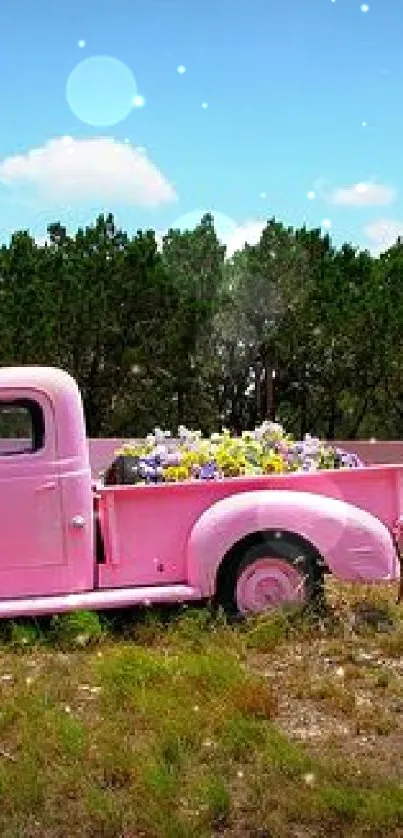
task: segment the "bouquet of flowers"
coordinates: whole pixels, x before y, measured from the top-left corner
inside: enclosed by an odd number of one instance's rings
[[[307,434],[302,441],[295,441],[280,424],[267,421],[253,431],[243,432],[240,437],[231,436],[228,430],[213,434],[208,438],[202,438],[201,431],[191,431],[184,427],[179,427],[177,440],[172,439],[170,432],[157,428],[150,434],[142,444],[127,442],[115,454],[116,458],[131,458],[131,483],[145,483],[174,482],[194,480],[207,480],[275,474],[300,471],[310,472],[322,469],[356,468],[364,465],[355,454],[346,453]]]

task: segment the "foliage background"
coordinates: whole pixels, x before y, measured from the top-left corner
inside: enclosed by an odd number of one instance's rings
[[[113,215],[101,216],[92,225],[70,236],[59,221],[48,228],[49,243],[39,246],[27,231],[16,232],[0,252],[0,355],[2,364],[48,364],[62,367],[75,376],[83,393],[89,436],[143,436],[157,425],[175,431],[180,423],[209,433],[223,425],[235,432],[251,428],[267,417],[279,419],[298,438],[308,431],[330,439],[399,438],[403,437],[402,374],[403,348],[401,332],[403,321],[403,246],[399,239],[387,252],[376,258],[347,244],[338,249],[318,230],[287,228],[275,219],[269,219],[257,246],[247,245],[228,260],[214,228],[214,219],[207,214],[192,231],[170,230],[160,246],[153,231],[139,231],[132,237],[116,227]]]

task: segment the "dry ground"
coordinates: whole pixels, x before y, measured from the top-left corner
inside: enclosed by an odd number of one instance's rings
[[[276,615],[234,626],[205,609],[118,615],[107,620],[91,615],[57,619],[50,624],[29,622],[4,624],[0,648],[0,835],[6,838],[165,838],[310,838],[314,836],[403,836],[403,605],[396,606],[396,587],[354,588],[331,583],[328,587],[329,612],[322,616]]]

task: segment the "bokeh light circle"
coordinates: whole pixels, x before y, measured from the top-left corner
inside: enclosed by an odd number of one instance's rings
[[[100,56],[91,57],[82,61],[75,66],[68,78],[66,86],[66,96],[69,107],[78,119],[89,125],[99,127],[106,127],[115,125],[125,119],[133,109],[133,103],[138,94],[135,77],[129,67],[123,62],[111,56]]]

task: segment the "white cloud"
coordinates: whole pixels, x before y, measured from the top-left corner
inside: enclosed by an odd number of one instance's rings
[[[38,247],[43,247],[47,244],[49,244],[49,236],[47,235],[38,235],[33,238],[35,238],[35,242]]]
[[[403,221],[399,221],[391,219],[380,219],[367,225],[362,229],[370,242],[370,248],[373,253],[378,254],[387,250],[396,243],[397,238],[403,235]]]
[[[208,210],[213,215],[217,236],[221,243],[226,246],[226,258],[231,258],[237,250],[242,250],[246,243],[252,245],[259,243],[262,232],[267,223],[256,220],[250,220],[238,225],[234,220],[222,213],[212,210]],[[199,209],[195,211],[185,214],[169,225],[171,229],[192,230],[199,224],[202,217],[207,211]],[[160,249],[162,248],[162,240],[167,231],[156,231],[156,238],[157,244]]]
[[[155,206],[176,200],[175,190],[142,150],[141,154],[129,144],[105,137],[89,139],[74,139],[70,137],[51,139],[42,147],[32,149],[25,154],[7,157],[0,162],[0,182],[7,186],[30,187],[40,197],[62,202],[101,201],[119,201],[128,205]]]
[[[389,205],[396,196],[396,191],[391,187],[371,182],[360,182],[348,186],[344,186],[336,188],[327,195],[328,200],[333,204],[343,206],[357,207]]]
[[[229,232],[228,235],[222,237],[223,242],[227,248],[226,255],[228,259],[238,250],[242,250],[246,244],[253,245],[258,244],[260,240],[262,232],[266,225],[264,222],[250,220],[236,227],[234,230]]]

